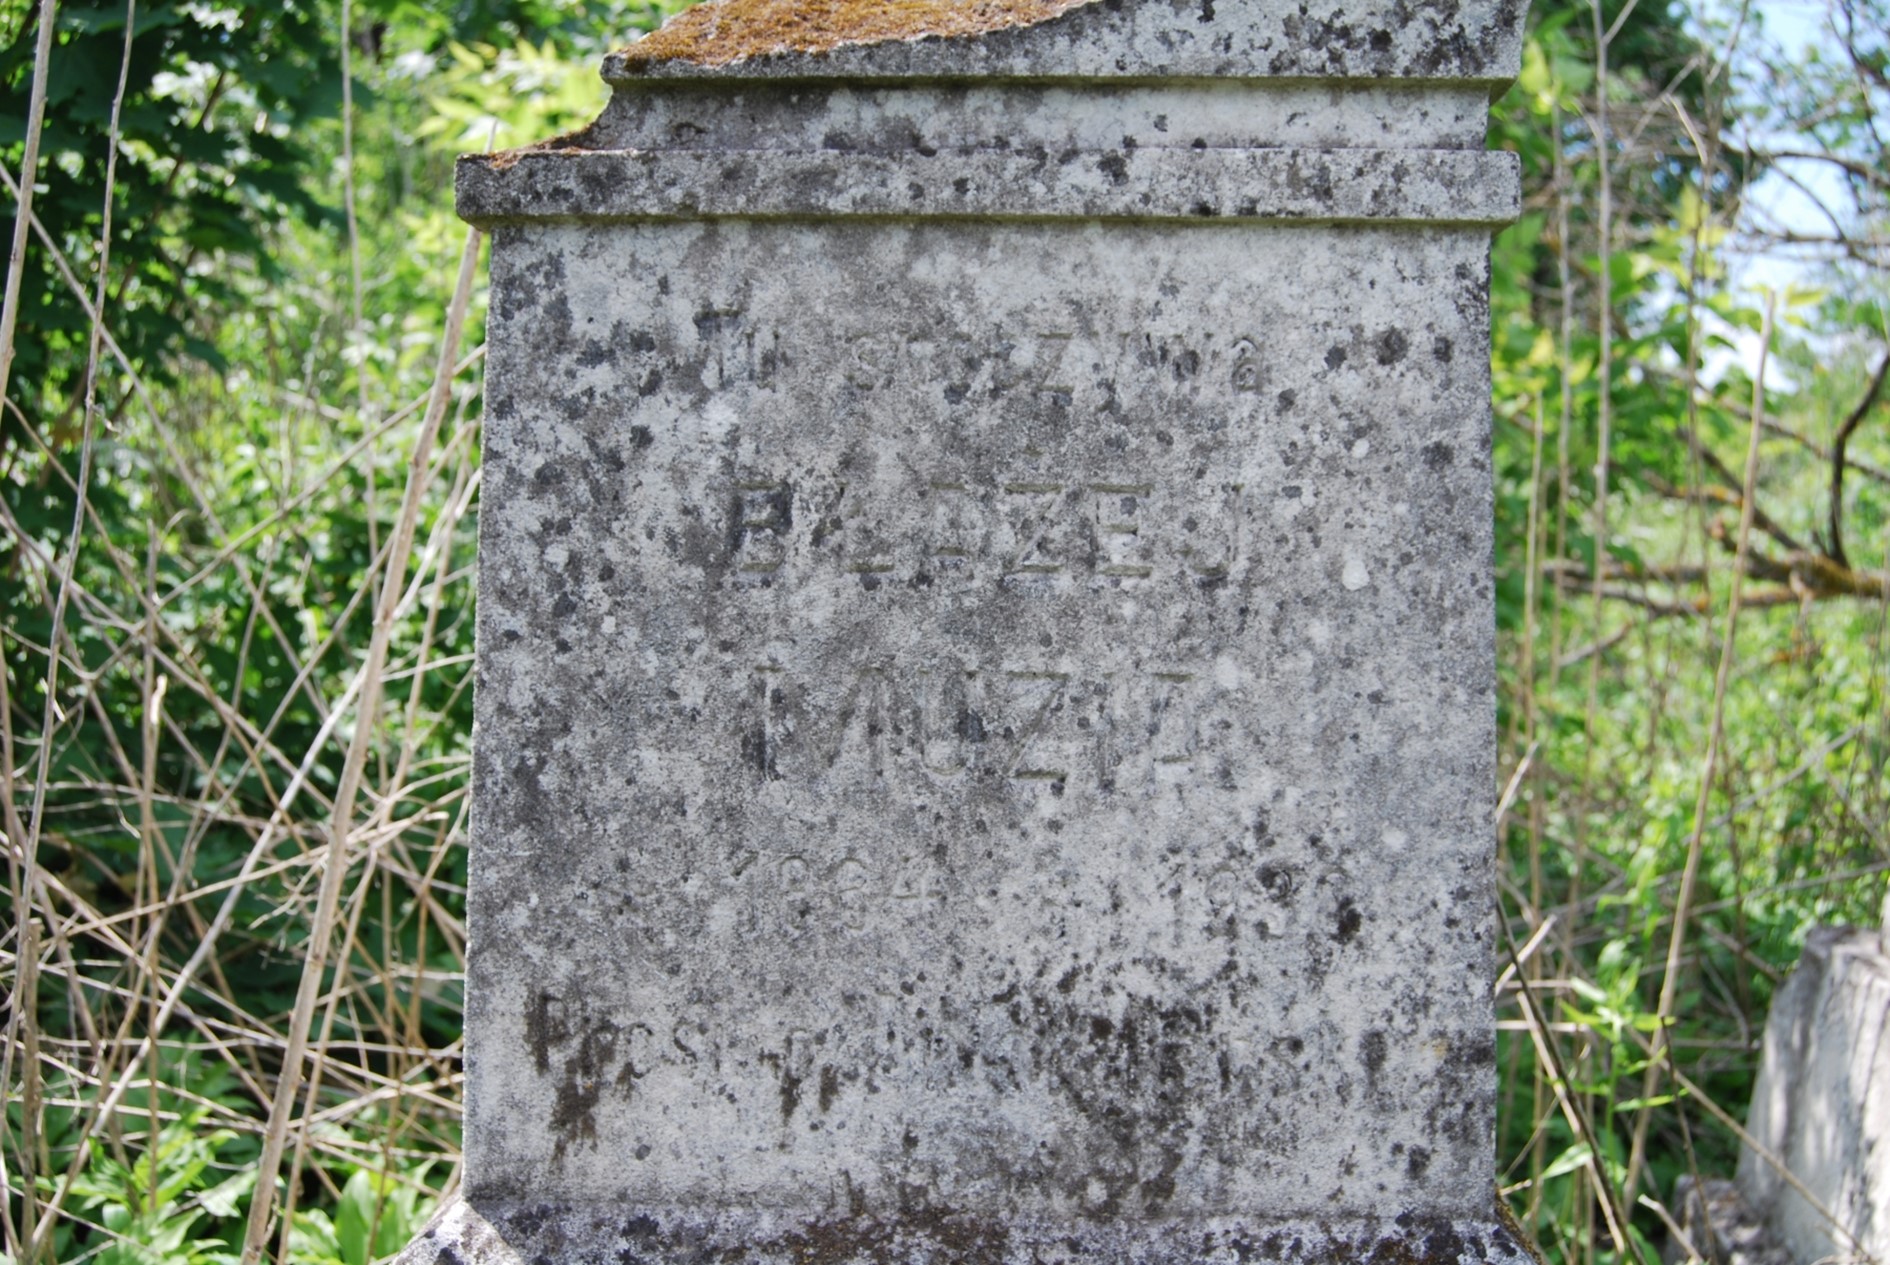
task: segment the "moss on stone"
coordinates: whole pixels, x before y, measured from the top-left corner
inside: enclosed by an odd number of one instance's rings
[[[715,0],[709,0],[680,15],[658,31],[623,51],[624,62],[634,64],[681,61],[704,65],[722,65],[761,56],[827,52],[846,45],[870,44],[933,37],[965,37],[1045,22],[1092,0]]]

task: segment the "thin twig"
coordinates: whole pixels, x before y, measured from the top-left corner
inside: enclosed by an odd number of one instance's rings
[[[1725,703],[1735,651],[1736,635],[1743,594],[1744,561],[1751,546],[1761,433],[1759,422],[1765,408],[1764,385],[1773,332],[1777,295],[1768,293],[1763,314],[1759,359],[1753,383],[1752,421],[1749,431],[1743,489],[1743,504],[1727,613],[1717,669],[1706,750],[1702,760],[1691,830],[1669,938],[1662,984],[1655,1010],[1656,1027],[1641,1093],[1643,1104],[1653,1099],[1665,1064],[1672,1020],[1682,972],[1682,961],[1707,826],[1710,797],[1724,736]],[[1645,1104],[1637,1112],[1623,1189],[1637,1195],[1652,1112]]]
[[[329,849],[318,903],[309,935],[301,983],[291,1018],[284,1065],[267,1125],[256,1191],[251,1204],[243,1252],[245,1265],[259,1262],[272,1224],[278,1174],[300,1078],[301,1059],[320,994],[329,943],[333,934],[352,823],[353,806],[376,729],[380,681],[404,583],[404,573],[430,471],[430,449],[450,399],[451,373],[470,302],[480,243],[478,231],[469,229],[443,336],[434,394],[408,462],[408,480],[400,516],[389,549],[363,679],[356,722],[333,811]]]

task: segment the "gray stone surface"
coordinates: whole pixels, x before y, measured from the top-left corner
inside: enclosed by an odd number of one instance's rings
[[[1426,222],[1434,225],[1495,226],[1514,219],[1519,210],[1516,155],[1475,151],[1363,151],[1275,149],[1211,152],[1153,150],[1059,163],[1042,156],[985,153],[913,158],[873,154],[810,152],[740,155],[636,150],[526,153],[502,169],[480,160],[461,165],[458,208],[473,223],[505,226],[521,202],[546,220],[580,222],[597,217],[655,219],[847,217],[1006,220],[1176,219],[1345,223]]]
[[[1326,19],[1326,83],[1302,83],[1314,38],[1285,5],[1091,4],[1037,28],[740,62],[713,72],[674,64],[624,87],[596,129],[545,148],[461,162],[461,212],[493,229],[467,1028],[466,1193],[407,1260],[1521,1260],[1492,1211],[1494,702],[1487,305],[1488,231],[1516,209],[1514,162],[1481,153],[1480,101],[1513,61],[1514,10],[1426,6],[1366,65],[1376,9]],[[1422,87],[1336,77],[1426,73]]]
[[[1890,965],[1881,932],[1825,928],[1811,933],[1797,967],[1775,996],[1764,1039],[1763,1060],[1748,1119],[1748,1132],[1798,1179],[1795,1186],[1751,1147],[1742,1154],[1737,1179],[1740,1191],[1776,1239],[1802,1265],[1829,1259],[1890,1261],[1890,1170],[1884,1161],[1890,1138]]]

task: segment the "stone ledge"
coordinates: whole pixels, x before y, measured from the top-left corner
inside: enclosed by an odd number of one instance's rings
[[[542,148],[460,158],[456,183],[458,215],[483,228],[517,222],[587,222],[719,218],[845,218],[1296,222],[1376,225],[1402,223],[1495,227],[1511,223],[1520,212],[1520,165],[1516,155],[1504,151],[1310,149],[1071,152],[1052,157],[991,153],[886,156],[839,152],[697,152]]]
[[[865,1217],[800,1221],[784,1215],[756,1213],[651,1212],[580,1205],[474,1205],[454,1197],[396,1260],[396,1265],[647,1265],[671,1262],[710,1265],[1048,1265],[1353,1265],[1530,1265],[1534,1258],[1499,1221],[1407,1214],[1392,1220],[1252,1220],[1236,1217],[1178,1218],[1164,1221],[998,1222],[928,1211],[889,1221]]]

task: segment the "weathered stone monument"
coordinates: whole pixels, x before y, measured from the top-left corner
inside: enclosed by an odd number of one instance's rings
[[[1518,67],[1520,0],[987,0],[982,3],[719,0],[605,62],[615,98],[591,129],[535,148],[461,160],[460,213],[494,232],[482,538],[464,1195],[407,1254],[407,1261],[1482,1261],[1520,1258],[1493,1211],[1492,810],[1495,774],[1487,285],[1489,233],[1518,211],[1515,160],[1483,151],[1488,98]]]
[[[1886,901],[1883,931],[1822,927],[1810,932],[1799,963],[1773,997],[1736,1180],[1683,1181],[1677,1195],[1692,1248],[1721,1265],[1811,1265],[1832,1261],[1890,1261],[1890,1055],[1890,901]]]

